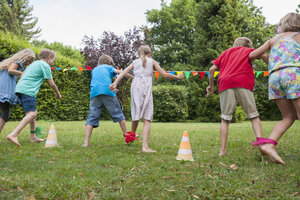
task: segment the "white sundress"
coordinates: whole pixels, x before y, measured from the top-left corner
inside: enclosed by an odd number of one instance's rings
[[[133,61],[133,73],[134,77],[131,84],[131,111],[132,121],[137,121],[140,119],[145,119],[151,121],[152,121],[153,117],[153,102],[152,89],[153,67],[153,59],[146,57],[146,64],[144,68],[143,65],[143,60],[140,58]]]

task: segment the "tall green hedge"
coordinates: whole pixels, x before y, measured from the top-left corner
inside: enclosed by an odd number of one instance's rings
[[[160,76],[158,80],[154,78],[153,94],[154,104],[154,120],[159,121],[178,121],[191,120],[205,122],[220,122],[220,111],[218,89],[216,84],[215,90],[215,94],[209,97],[205,96],[208,83],[208,79],[206,75],[201,79],[199,75],[195,76],[191,75],[188,79],[184,79],[180,81],[165,80]],[[57,100],[55,95],[45,80],[37,97],[38,119],[51,120],[84,120],[87,118],[89,109],[90,71],[79,71],[69,70],[64,72],[61,70],[52,70],[53,77],[63,97],[61,100]],[[276,105],[268,100],[267,82],[268,78],[261,75],[256,78],[256,84],[254,92],[258,111],[262,120],[277,120],[281,118],[280,113]],[[10,34],[5,34],[0,31],[0,60],[7,58],[18,51],[25,48],[31,48],[38,54],[42,47],[36,47],[29,43]],[[118,97],[126,117],[130,121],[130,85],[131,81],[123,79],[119,87]],[[57,59],[53,67],[66,68],[70,68],[84,65],[82,61],[66,57],[61,54],[57,50]],[[24,115],[20,106],[13,106],[10,120],[20,120]],[[239,105],[233,118],[233,121],[240,121],[245,119],[244,113]],[[105,108],[100,119],[111,119]],[[215,85],[217,80],[215,77]]]

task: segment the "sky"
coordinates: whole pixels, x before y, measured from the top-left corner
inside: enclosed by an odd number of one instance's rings
[[[81,42],[85,34],[90,37],[99,38],[104,31],[111,31],[118,35],[123,35],[124,32],[127,31],[135,26],[147,25],[146,18],[146,14],[147,10],[156,9],[160,9],[161,0],[29,0],[29,4],[33,6],[33,10],[32,15],[38,18],[38,26],[42,29],[41,36],[37,39],[41,40],[45,40],[50,43],[56,41],[73,47],[78,49],[82,47]],[[266,18],[267,22],[274,24],[278,23],[281,17],[282,17],[289,12],[294,12],[300,0],[252,0],[257,7],[262,7],[262,13]],[[166,0],[169,2],[172,0]]]

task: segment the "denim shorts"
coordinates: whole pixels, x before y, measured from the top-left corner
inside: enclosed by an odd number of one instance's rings
[[[107,109],[111,116],[113,120],[113,122],[119,122],[125,119],[125,117],[123,113],[119,103],[116,97],[105,95],[98,95],[90,100],[90,104],[89,113],[87,121],[85,125],[92,125],[94,128],[99,126],[99,122],[101,113],[104,106]]]
[[[269,98],[270,100],[275,99],[295,99],[300,97],[300,68],[298,67],[289,67],[287,68],[281,69],[270,74],[269,79]]]
[[[32,111],[36,111],[36,97],[29,96],[21,93],[16,93],[16,94],[19,98],[24,111],[27,112]]]

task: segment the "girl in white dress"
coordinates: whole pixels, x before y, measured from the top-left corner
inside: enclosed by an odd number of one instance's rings
[[[150,47],[146,45],[142,45],[138,50],[139,58],[133,61],[118,77],[110,87],[112,91],[116,90],[117,85],[124,75],[132,71],[134,76],[133,80],[131,84],[131,105],[132,127],[132,137],[135,138],[135,133],[140,119],[144,119],[143,136],[143,141],[142,152],[147,153],[156,152],[149,148],[148,144],[149,136],[150,136],[151,122],[153,118],[153,107],[152,84],[152,80],[153,76],[154,68],[165,78],[175,80],[180,80],[184,78],[183,74],[178,75],[180,76],[173,75],[164,71],[156,61],[151,58],[152,54]]]

